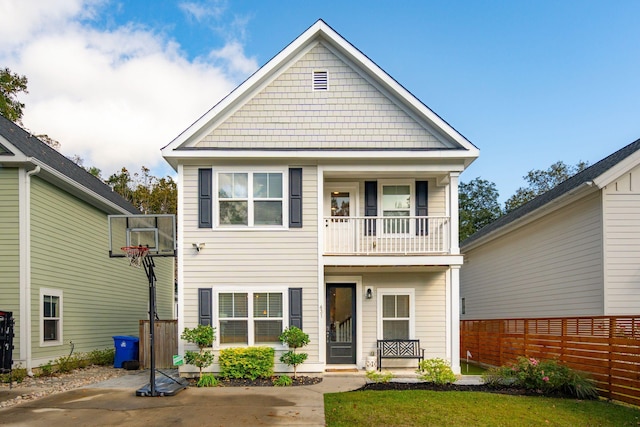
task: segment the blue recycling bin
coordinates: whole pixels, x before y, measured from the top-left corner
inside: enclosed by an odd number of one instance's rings
[[[113,336],[115,349],[114,368],[122,368],[125,361],[137,361],[139,358],[138,354],[139,346],[139,338],[132,336]]]

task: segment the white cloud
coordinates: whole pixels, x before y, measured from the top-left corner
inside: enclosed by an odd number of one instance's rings
[[[190,62],[180,51],[180,46],[175,42],[134,24],[103,32],[91,27],[84,20],[99,3],[76,0],[57,0],[43,3],[48,5],[39,12],[37,8],[24,6],[14,16],[15,20],[23,20],[25,30],[12,46],[0,44],[0,65],[9,67],[14,72],[27,76],[29,93],[20,100],[26,104],[22,123],[31,131],[38,134],[47,134],[61,143],[61,151],[68,156],[76,154],[83,158],[85,166],[97,166],[107,176],[124,166],[136,172],[143,165],[152,169],[152,173],[163,174],[155,170],[168,171],[159,150],[169,142],[236,86],[239,73],[243,78],[257,68],[256,61],[245,57],[241,45],[233,41],[218,51],[213,64],[211,58],[199,58]],[[12,2],[0,0],[0,15],[15,3],[32,5],[30,1]],[[42,23],[55,16],[56,25],[36,25],[31,22]],[[0,18],[1,29],[7,19]]]
[[[227,7],[227,2],[224,0],[210,0],[202,2],[190,1],[181,2],[179,5],[180,9],[182,10],[197,21],[202,21],[211,18],[218,18],[223,14]]]

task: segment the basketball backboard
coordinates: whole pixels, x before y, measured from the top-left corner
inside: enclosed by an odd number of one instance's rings
[[[112,215],[108,216],[109,222],[109,257],[127,257],[126,252],[121,248],[133,246],[143,246],[148,248],[148,256],[157,257],[176,257],[176,238],[175,215],[171,214],[159,214],[157,215]]]

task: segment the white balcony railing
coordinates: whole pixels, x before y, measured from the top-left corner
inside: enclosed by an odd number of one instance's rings
[[[325,254],[330,255],[406,255],[429,254],[447,254],[450,249],[450,224],[449,217],[438,216],[420,217],[324,217],[325,230]]]

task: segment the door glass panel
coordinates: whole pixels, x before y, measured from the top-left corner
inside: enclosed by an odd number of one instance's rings
[[[352,306],[352,288],[330,288],[329,335],[330,342],[352,342],[352,323],[353,319]]]
[[[331,217],[348,217],[350,208],[350,196],[349,192],[331,192]]]

